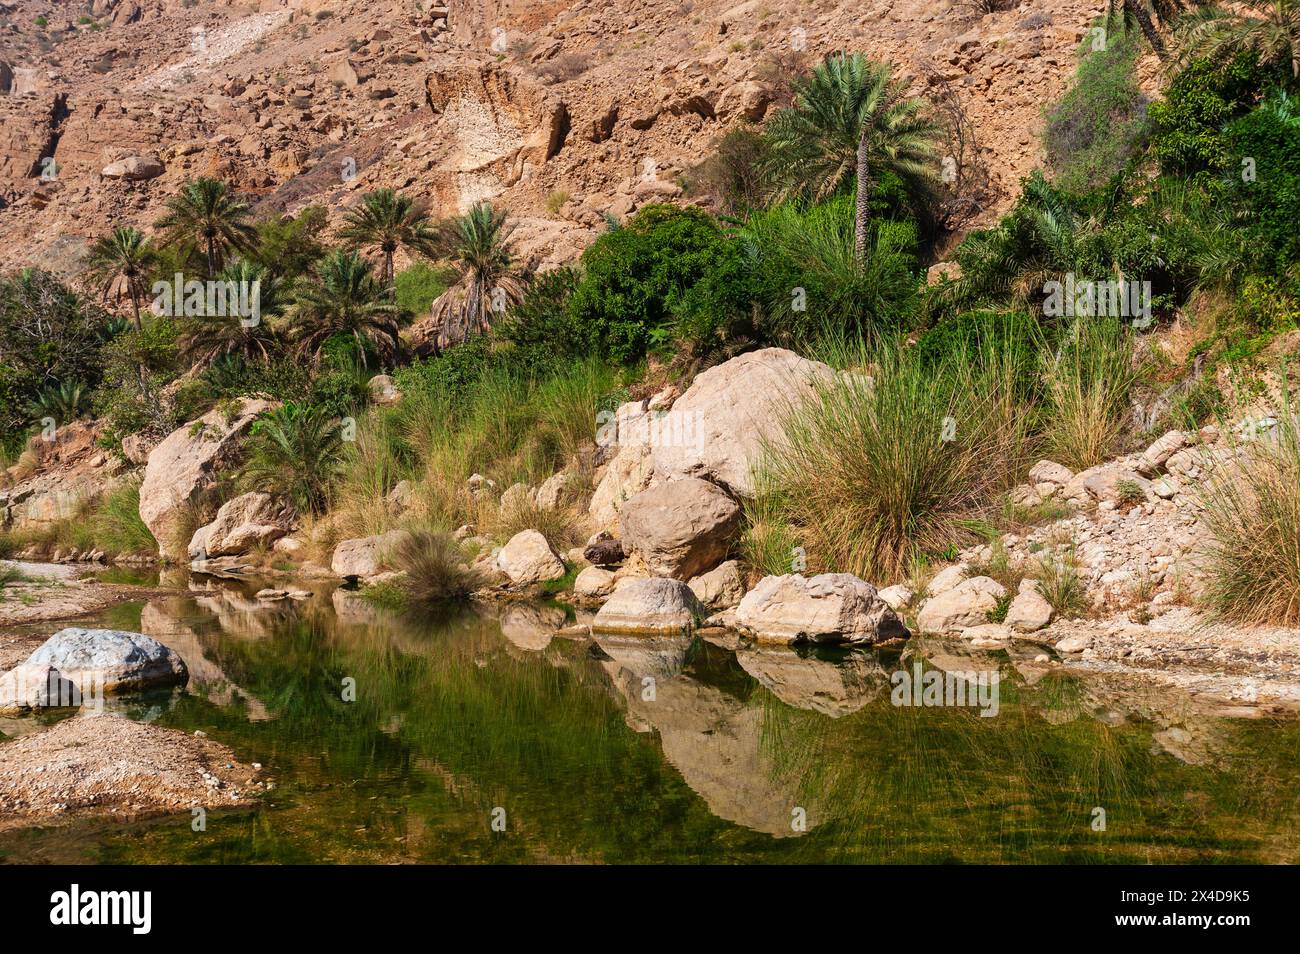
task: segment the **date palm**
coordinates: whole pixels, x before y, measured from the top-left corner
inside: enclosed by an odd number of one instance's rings
[[[205,252],[208,277],[214,277],[220,269],[225,256],[231,251],[248,252],[256,240],[256,231],[250,221],[252,215],[250,206],[223,181],[210,178],[200,178],[185,183],[179,193],[167,202],[167,211],[155,225],[164,232],[167,242],[187,248],[201,248]]]
[[[301,356],[318,356],[325,342],[336,336],[352,337],[364,365],[368,349],[377,352],[384,361],[395,357],[401,346],[397,324],[401,309],[387,298],[384,287],[372,276],[372,267],[354,251],[337,250],[320,263],[314,276],[300,284],[286,313],[289,338]]]
[[[523,297],[524,281],[517,271],[510,242],[512,227],[508,225],[506,213],[485,202],[472,207],[468,212],[444,225],[441,230],[443,246],[459,271],[459,279],[433,302],[429,321],[436,334],[436,343],[439,348],[464,341],[474,334],[487,331],[494,319]]]
[[[140,300],[146,296],[146,283],[157,262],[157,253],[149,239],[134,227],[118,227],[110,234],[99,239],[90,248],[87,255],[85,275],[87,281],[98,289],[104,301],[115,295],[119,302],[124,295],[132,305],[134,324],[138,331],[141,327]]]
[[[1300,0],[1238,0],[1230,10],[1218,5],[1208,6],[1185,17],[1180,24],[1183,60],[1200,59],[1224,62],[1242,53],[1255,53],[1261,65],[1290,71],[1292,81],[1300,79]]]
[[[436,253],[436,234],[430,222],[426,211],[416,206],[412,199],[384,187],[366,195],[361,205],[346,214],[343,228],[339,232],[340,238],[356,247],[377,249],[383,255],[383,268],[380,279],[386,287],[394,281],[394,254],[400,248],[431,255]]]
[[[776,113],[765,132],[771,149],[767,167],[775,182],[777,198],[799,197],[819,202],[839,191],[851,180],[856,182],[855,253],[861,261],[868,247],[869,204],[873,182],[886,172],[899,176],[913,196],[927,193],[933,182],[940,127],[929,115],[925,100],[906,96],[904,84],[895,78],[892,64],[872,62],[862,55],[841,53],[829,56],[795,85],[793,105]]]
[[[242,297],[257,306],[255,315],[232,314],[196,316],[185,319],[178,342],[180,353],[197,368],[207,367],[224,358],[235,357],[247,362],[268,359],[279,345],[278,337],[268,319],[283,312],[286,297],[283,284],[262,265],[241,260],[228,265],[215,280],[232,288],[243,288]]]

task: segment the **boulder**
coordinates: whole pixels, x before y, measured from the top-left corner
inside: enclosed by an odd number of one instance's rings
[[[257,547],[268,545],[289,532],[293,524],[293,512],[280,500],[264,492],[250,492],[228,501],[219,509],[213,522],[197,531],[189,546],[191,560],[243,554]]]
[[[563,471],[549,477],[536,491],[536,504],[538,508],[546,510],[559,510],[563,505],[573,478],[569,473]]]
[[[187,508],[197,504],[205,491],[237,461],[243,440],[257,416],[273,406],[270,402],[246,399],[239,402],[233,413],[223,408],[214,409],[199,419],[172,432],[150,452],[140,490],[140,516],[158,542],[163,557],[180,560],[185,557],[188,538],[180,536]]]
[[[590,541],[583,552],[584,559],[593,565],[601,567],[616,566],[623,562],[626,555],[624,551],[622,541],[607,537],[607,538]]]
[[[808,577],[795,574],[765,577],[741,600],[736,612],[736,626],[760,641],[787,644],[801,643],[866,645],[909,635],[906,627],[872,585],[850,574],[834,573]]]
[[[905,584],[898,584],[878,590],[878,594],[896,613],[909,607],[915,598],[915,592]]]
[[[739,356],[701,373],[672,407],[667,422],[661,422],[651,454],[655,479],[666,480],[694,477],[707,479],[741,498],[753,495],[751,468],[766,442],[778,437],[783,417],[789,409],[817,396],[817,386],[830,384],[837,378],[830,366],[803,358],[786,349],[768,348]]]
[[[382,405],[390,405],[399,402],[404,395],[397,388],[394,380],[389,374],[378,374],[368,380],[367,386],[373,402]]]
[[[394,530],[383,534],[344,540],[337,545],[332,556],[331,567],[334,574],[344,578],[369,579],[394,568],[389,562],[396,547],[410,536],[405,530]]]
[[[597,613],[591,624],[593,632],[656,635],[677,633],[690,628],[707,613],[687,584],[678,580],[663,578],[629,578],[620,582],[609,599]]]
[[[932,578],[926,587],[926,593],[932,597],[951,590],[966,580],[969,574],[969,566],[964,563],[958,563],[941,571]]]
[[[170,648],[148,636],[134,632],[102,629],[67,628],[54,634],[25,661],[25,666],[50,666],[77,686],[84,696],[99,690],[110,693],[137,691],[159,687],[186,684],[188,671],[181,657]]]
[[[1045,483],[1051,483],[1063,486],[1069,483],[1075,476],[1074,472],[1065,466],[1049,460],[1039,460],[1030,470],[1028,476],[1030,482],[1034,484]]]
[[[733,607],[738,604],[745,594],[745,588],[738,560],[728,560],[710,571],[690,579],[688,585],[703,605],[715,610]]]
[[[688,477],[659,484],[636,495],[625,504],[620,515],[624,550],[639,554],[655,574],[686,581],[713,567],[725,557],[741,519],[741,510],[734,500],[714,484],[698,478]]]
[[[644,402],[629,402],[620,406],[608,421],[603,421],[597,435],[598,447],[614,454],[594,490],[588,510],[598,528],[606,528],[614,525],[625,502],[649,486],[653,478],[653,460],[651,451],[650,416]]]
[[[117,178],[129,181],[144,181],[161,176],[164,171],[164,164],[157,157],[147,157],[133,156],[109,164],[102,169],[101,176],[108,178]]]
[[[1021,585],[1018,593],[1009,606],[1004,622],[1010,628],[1019,632],[1033,632],[1043,628],[1050,622],[1054,613],[1053,607],[1041,594],[1035,581],[1025,579]]]
[[[23,663],[0,677],[0,714],[20,714],[31,710],[51,708],[80,706],[81,702],[80,690],[54,667],[47,664],[37,664]]]
[[[497,554],[496,565],[515,585],[530,585],[563,577],[566,571],[563,562],[543,535],[535,530],[525,530],[513,536]]]
[[[963,581],[954,587],[928,599],[922,604],[917,619],[918,628],[925,633],[958,633],[967,628],[981,625],[988,622],[988,614],[997,608],[998,601],[1006,595],[1005,587],[988,577],[975,577]]]
[[[607,596],[613,592],[615,585],[614,573],[596,566],[590,566],[583,569],[577,576],[574,582],[574,594],[578,597],[588,599],[598,599]]]
[[[1180,450],[1188,444],[1188,435],[1180,430],[1172,430],[1167,432],[1150,445],[1142,454],[1137,466],[1139,473],[1149,477],[1158,473],[1172,455]]]

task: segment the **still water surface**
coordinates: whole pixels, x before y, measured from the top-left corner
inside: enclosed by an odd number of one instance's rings
[[[567,617],[564,608],[528,605],[405,616],[323,592],[305,603],[257,604],[246,588],[209,583],[205,589],[115,607],[92,624],[140,630],[178,649],[193,674],[185,691],[122,703],[131,717],[208,735],[231,746],[242,761],[262,763],[277,786],[253,809],[210,811],[206,832],[191,832],[189,813],[127,823],[101,819],[0,834],[0,859],[33,862],[495,862],[1300,862],[1300,723],[1286,718],[1226,718],[1177,694],[1110,683],[1033,662],[1042,649],[972,654],[957,646],[917,642],[899,653],[733,649],[698,638],[573,640],[550,635]],[[1000,671],[998,713],[987,719],[975,708],[891,705],[890,673],[926,669]]]

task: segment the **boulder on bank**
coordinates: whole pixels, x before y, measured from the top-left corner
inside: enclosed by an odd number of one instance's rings
[[[738,560],[728,560],[710,571],[689,580],[688,585],[702,603],[711,609],[726,609],[736,606],[744,596],[745,588]]]
[[[992,578],[980,576],[968,579],[923,602],[917,617],[917,625],[922,632],[943,634],[956,633],[988,622],[988,614],[997,608],[999,600],[1006,596],[1006,589]]]
[[[266,400],[240,400],[233,415],[220,407],[170,433],[149,455],[139,495],[139,515],[158,542],[161,554],[169,559],[182,560],[187,556],[186,539],[178,536],[184,524],[186,508],[197,503],[201,496],[236,459],[244,438],[258,415],[275,406]]]
[[[336,545],[331,562],[331,569],[335,575],[348,579],[352,578],[366,580],[394,568],[390,562],[393,552],[410,534],[404,530],[394,530],[383,534],[345,540]]]
[[[1004,622],[1011,629],[1020,632],[1033,632],[1041,629],[1049,624],[1054,613],[1053,607],[1041,593],[1035,580],[1024,580],[1021,584],[1018,593],[1009,606]]]
[[[666,578],[628,578],[619,583],[610,598],[601,608],[592,621],[592,632],[655,635],[677,633],[690,628],[707,613],[685,582]]]
[[[23,665],[52,667],[85,694],[101,689],[109,693],[129,692],[174,685],[184,685],[188,680],[188,671],[183,660],[176,652],[151,637],[135,632],[101,629],[74,628],[62,629],[53,635],[27,659]]]
[[[593,600],[602,598],[612,593],[615,585],[615,573],[596,566],[588,566],[579,573],[574,582],[574,596],[584,599]]]
[[[47,664],[35,664],[24,662],[0,677],[0,714],[19,714],[32,710],[80,705],[80,690],[54,667]]]
[[[624,549],[640,555],[655,574],[686,581],[710,569],[725,557],[741,518],[740,508],[728,495],[715,485],[699,478],[685,478],[660,484],[638,494],[625,504],[620,515]]]
[[[783,417],[789,409],[816,397],[818,387],[835,382],[835,372],[825,364],[803,358],[785,349],[769,348],[738,356],[701,373],[668,412],[669,424],[658,427],[652,453],[654,478],[663,481],[698,476],[719,485],[740,497],[753,495],[751,467],[766,441],[777,438]]]
[[[270,544],[289,533],[293,524],[293,512],[281,501],[265,492],[250,492],[228,501],[219,509],[213,522],[197,531],[188,548],[191,560],[243,554],[257,547]]]
[[[906,627],[872,585],[850,574],[834,573],[809,577],[793,574],[766,577],[741,600],[736,612],[736,626],[761,642],[867,645],[909,635]]]
[[[505,574],[513,585],[530,585],[564,577],[566,571],[562,560],[539,530],[524,530],[512,537],[496,556],[496,567]]]

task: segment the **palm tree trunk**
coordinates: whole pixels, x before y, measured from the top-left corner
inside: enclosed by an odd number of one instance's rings
[[[1155,53],[1162,59],[1165,57],[1165,48],[1162,40],[1146,10],[1142,5],[1142,0],[1124,0],[1124,6],[1127,12],[1136,20]]]
[[[384,279],[386,288],[392,285],[394,278],[393,274],[394,268],[393,260],[394,256],[392,252],[385,251]]]
[[[208,277],[213,278],[217,275],[215,237],[209,236],[207,242]]]
[[[142,323],[138,299],[134,287],[132,287],[127,290],[130,295],[133,311],[134,325],[137,332],[142,331]]]
[[[869,204],[870,183],[869,178],[869,164],[867,136],[865,130],[859,141],[856,159],[856,181],[857,191],[855,207],[855,256],[859,263],[865,261],[867,249],[867,235],[870,217]]]

